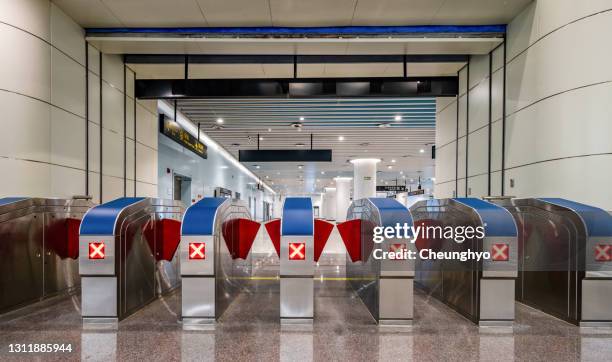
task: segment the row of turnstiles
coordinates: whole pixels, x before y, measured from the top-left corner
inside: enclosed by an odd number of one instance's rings
[[[612,215],[601,209],[563,199],[537,198],[522,199],[502,198],[484,200],[473,198],[434,199],[420,201],[409,209],[393,199],[373,198],[354,200],[347,213],[347,221],[336,224],[314,218],[311,198],[286,197],[281,218],[263,223],[279,259],[280,307],[279,316],[282,324],[311,323],[314,317],[314,277],[317,263],[335,226],[347,248],[346,279],[377,323],[392,325],[411,324],[414,316],[414,288],[420,288],[475,323],[482,325],[512,324],[515,317],[515,300],[577,325],[586,326],[612,325]],[[185,326],[215,323],[243,290],[254,272],[251,248],[262,224],[252,219],[242,201],[223,198],[205,198],[185,209],[180,202],[149,198],[122,198],[96,206],[86,199],[64,199],[0,198],[0,313],[6,313],[58,295],[81,292],[81,312],[84,324],[116,323],[137,311],[160,296],[181,286],[181,321]],[[376,227],[394,227],[398,225],[463,228],[482,226],[485,235],[467,235],[461,243],[441,236],[408,242],[400,238],[374,239]],[[490,252],[489,259],[424,259],[382,260],[373,256],[376,251],[411,250],[417,252],[427,248],[435,253]]]

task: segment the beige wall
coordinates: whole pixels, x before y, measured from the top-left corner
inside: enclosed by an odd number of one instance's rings
[[[3,0],[0,4],[0,49],[4,55],[0,59],[0,108],[4,111],[0,122],[0,166],[3,176],[0,180],[0,197],[12,196],[67,197],[88,192],[98,203],[102,179],[103,202],[124,195],[124,181],[127,195],[132,195],[136,181],[138,195],[157,196],[157,132],[156,109],[154,102],[139,102],[136,109],[136,142],[134,142],[134,72],[125,69],[127,87],[124,91],[124,66],[120,56],[102,55],[102,85],[99,80],[100,62],[98,50],[90,46],[86,49],[83,29],[48,0]],[[102,177],[100,177],[100,88],[102,92]],[[89,121],[86,121],[86,101],[89,95]],[[89,190],[87,190],[86,171],[89,166]],[[86,70],[87,64],[89,81],[86,89]],[[87,127],[90,137],[86,143]],[[124,118],[124,99],[127,114]],[[135,159],[137,164],[135,178],[134,173]],[[85,161],[89,151],[89,164]]]
[[[612,31],[612,3],[608,1],[537,0],[530,5],[509,24],[507,33],[505,138],[503,136],[504,48],[500,47],[488,55],[471,57],[468,66],[459,72],[460,98],[438,101],[437,124],[436,197],[500,195],[502,191],[502,154],[504,158],[504,194],[518,197],[562,197],[612,210],[612,144],[609,140],[612,130],[612,70],[609,62],[612,52],[608,38]],[[488,189],[489,177],[492,183],[490,193]],[[489,121],[491,130],[489,140]]]

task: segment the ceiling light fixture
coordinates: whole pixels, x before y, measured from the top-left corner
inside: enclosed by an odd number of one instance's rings
[[[401,115],[397,115],[394,117],[395,121],[400,121],[402,120],[402,116]]]
[[[424,153],[426,151],[424,149],[420,149],[419,151],[420,153]]]
[[[253,166],[257,169],[260,169],[260,166],[259,165],[255,165]]]
[[[300,121],[304,121],[306,119],[302,116],[300,117],[299,118]]]
[[[392,159],[391,162],[394,163],[397,161],[394,159]]]
[[[216,122],[219,124],[223,124],[224,123],[224,119],[222,118],[217,118]]]
[[[388,123],[382,123],[378,124],[378,127],[381,128],[389,128],[390,126],[390,124]]]
[[[306,145],[303,143],[296,143],[295,146],[298,147],[303,147]]]
[[[338,139],[340,141],[344,141],[345,137],[344,139],[344,136],[339,136]]]

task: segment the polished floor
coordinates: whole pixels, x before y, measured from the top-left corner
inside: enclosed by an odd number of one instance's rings
[[[610,361],[612,354],[612,329],[581,329],[517,303],[517,320],[512,328],[480,328],[419,291],[415,296],[415,320],[413,326],[404,328],[378,327],[344,280],[317,280],[315,296],[315,320],[311,329],[281,328],[278,321],[279,289],[277,281],[264,279],[253,281],[228,309],[213,331],[184,331],[177,321],[177,313],[180,307],[179,292],[158,300],[120,323],[117,331],[95,331],[82,329],[78,297],[64,298],[49,306],[3,320],[0,324],[0,360],[79,360],[102,361],[116,360],[179,361],[204,361],[208,360],[231,361],[253,360],[264,361],[478,361]],[[59,353],[17,354],[7,352],[10,343],[71,343],[73,352]],[[318,275],[338,275],[343,273],[341,267],[321,265]],[[257,275],[275,275],[275,267],[261,263]]]

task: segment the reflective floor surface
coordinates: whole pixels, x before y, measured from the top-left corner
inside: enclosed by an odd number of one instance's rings
[[[480,328],[419,291],[415,296],[415,319],[413,327],[378,327],[344,280],[317,280],[315,284],[315,320],[311,329],[284,329],[278,322],[279,292],[278,280],[261,278],[254,281],[229,308],[212,331],[184,331],[177,321],[180,306],[179,293],[175,293],[158,300],[120,323],[117,331],[94,331],[82,329],[78,297],[62,298],[52,305],[0,321],[0,361],[33,360],[78,360],[103,361],[115,360],[180,361],[204,361],[208,360],[231,361],[253,360],[266,361],[441,361],[610,361],[612,354],[612,329],[581,329],[517,303],[517,320],[512,328]],[[18,354],[7,352],[11,343],[63,343],[72,345],[72,352],[58,353]],[[263,260],[257,263],[257,276],[276,276],[279,268]],[[318,267],[318,275],[335,277],[343,274],[343,268],[329,263]]]

